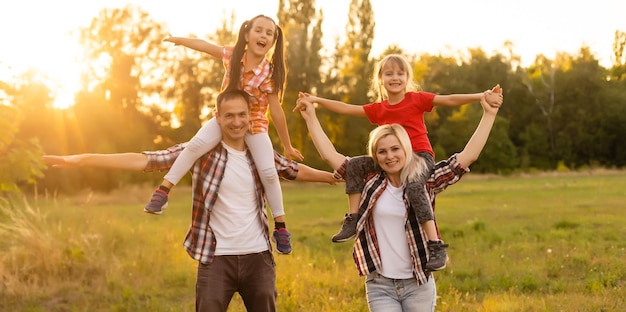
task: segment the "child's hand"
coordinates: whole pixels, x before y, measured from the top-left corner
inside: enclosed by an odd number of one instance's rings
[[[293,112],[306,110],[307,106],[307,104],[311,104],[312,102],[310,99],[313,97],[307,93],[299,92],[297,102],[296,100],[296,105],[292,111],[294,111]]]
[[[502,89],[498,83],[492,90],[488,90],[484,92],[484,96],[486,101],[490,106],[495,107],[499,107],[502,105],[503,101]]]
[[[502,96],[502,89],[500,85],[498,83],[491,91],[495,93],[501,94]]]
[[[299,111],[304,120],[309,120],[315,117],[315,106],[309,101],[305,99],[299,99],[298,98],[296,107],[294,108],[294,112]]]
[[[296,159],[300,161],[304,160],[303,156],[300,151],[292,147],[285,148],[284,153],[284,154],[287,158],[291,160]]]
[[[482,94],[480,102],[482,107],[485,113],[490,114],[497,114],[498,111],[501,105],[502,104],[500,104],[496,106],[492,105],[487,102],[487,94],[492,93],[489,91],[487,91]]]
[[[165,42],[170,42],[176,44],[174,45],[178,45],[177,41],[176,43],[176,38],[174,37],[170,34],[169,33],[167,37],[162,40]]]

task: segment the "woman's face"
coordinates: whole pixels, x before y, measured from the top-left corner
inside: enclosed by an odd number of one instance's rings
[[[399,140],[395,135],[387,135],[379,140],[375,152],[377,161],[382,170],[386,172],[390,176],[399,176],[405,165],[406,159],[405,153]]]

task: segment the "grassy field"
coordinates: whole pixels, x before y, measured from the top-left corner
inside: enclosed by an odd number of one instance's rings
[[[626,172],[608,171],[603,172],[505,177],[471,175],[439,196],[436,213],[443,238],[450,244],[448,268],[435,274],[439,298],[436,311],[622,311],[626,305]],[[190,221],[190,189],[178,188],[173,192],[170,205],[161,217],[142,213],[143,203],[152,191],[151,187],[120,190],[110,194],[83,193],[72,197],[58,197],[51,194],[40,194],[17,209],[4,206],[0,215],[0,311],[193,311],[196,263],[187,256],[181,244]],[[334,186],[288,182],[283,184],[288,225],[293,235],[294,254],[287,256],[277,255],[278,311],[367,311],[363,282],[353,266],[350,243],[332,244],[329,237],[336,232],[347,204],[342,185]],[[235,297],[229,311],[244,311],[240,298]]]

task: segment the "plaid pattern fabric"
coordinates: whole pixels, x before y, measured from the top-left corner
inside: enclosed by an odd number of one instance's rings
[[[375,229],[373,225],[372,212],[376,202],[386,187],[387,183],[386,174],[382,172],[369,175],[363,192],[359,209],[359,220],[357,224],[357,236],[353,251],[353,256],[359,275],[364,276],[381,268],[380,251]],[[405,227],[411,255],[414,260],[413,268],[417,281],[421,285],[427,282],[427,276],[423,268],[427,261],[427,237],[414,214],[408,205],[408,200],[405,193],[404,202],[409,212]],[[469,168],[464,168],[456,159],[456,153],[449,158],[435,164],[435,169],[427,181],[426,186],[434,211],[436,195],[443,191],[449,186],[459,181],[464,174],[470,171]],[[340,176],[345,177],[345,166],[349,158],[334,172]]]
[[[268,132],[269,122],[267,115],[268,106],[269,106],[268,94],[276,92],[274,83],[272,79],[272,74],[273,66],[267,58],[264,58],[262,62],[252,70],[244,71],[246,59],[245,53],[240,63],[242,70],[240,80],[238,87],[246,92],[250,95],[251,113],[251,122],[250,133],[255,134]],[[226,72],[222,84],[222,91],[226,88],[230,79],[229,75],[229,71],[231,64],[231,56],[233,52],[233,47],[224,47],[222,54],[222,59]]]
[[[192,222],[184,241],[184,246],[190,257],[204,264],[211,263],[215,253],[215,247],[217,242],[212,230],[209,226],[210,215],[214,205],[227,161],[227,151],[220,143],[216,148],[196,160],[192,168]],[[182,151],[187,143],[182,143],[161,151],[143,152],[148,158],[148,164],[144,171],[159,171],[168,170]],[[264,225],[266,238],[271,249],[269,241],[269,226],[267,214],[264,204],[264,194],[262,185],[251,155],[248,150],[247,155],[254,178],[255,186],[257,193],[257,207],[259,211],[259,217]],[[294,180],[298,172],[298,164],[275,152],[275,164],[280,177],[290,180]]]

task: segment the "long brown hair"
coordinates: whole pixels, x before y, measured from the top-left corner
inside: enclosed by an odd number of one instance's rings
[[[240,63],[246,50],[247,43],[244,36],[249,32],[256,19],[265,18],[273,22],[276,28],[274,35],[274,50],[272,58],[270,62],[272,67],[272,79],[274,83],[279,97],[282,101],[282,95],[285,87],[286,67],[284,53],[283,32],[281,28],[275,23],[273,19],[264,15],[258,15],[253,18],[242,23],[238,34],[238,38],[236,44],[233,49],[233,54],[231,55],[229,73],[229,82],[226,90],[233,88],[239,89],[239,85],[241,72],[241,68]]]

